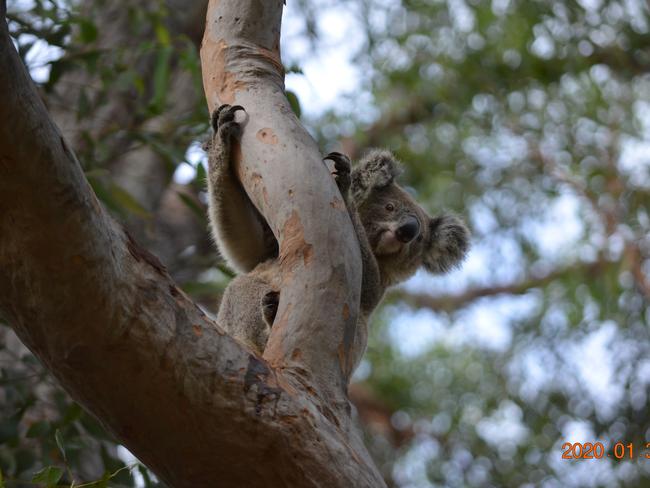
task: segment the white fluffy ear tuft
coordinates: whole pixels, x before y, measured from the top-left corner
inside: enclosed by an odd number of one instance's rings
[[[395,178],[402,172],[401,166],[390,151],[375,149],[370,151],[363,157],[358,166],[354,168],[351,175],[352,181],[351,187],[353,198],[358,205],[367,199],[372,190],[376,189],[383,188],[393,183]]]
[[[455,216],[447,215],[442,215],[429,220],[429,234],[428,245],[424,250],[423,263],[424,267],[429,271],[433,273],[442,274],[449,272],[452,268],[459,266],[466,256],[470,246],[470,232],[461,220]]]

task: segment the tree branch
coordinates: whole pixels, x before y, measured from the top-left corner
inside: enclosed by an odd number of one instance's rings
[[[309,394],[311,387],[269,367],[266,361],[253,355],[218,328],[177,288],[158,259],[143,249],[104,211],[84,178],[78,161],[50,118],[14,48],[3,21],[0,38],[0,164],[0,312],[32,352],[50,369],[66,390],[165,482],[174,487],[218,486],[365,487],[384,486],[348,418],[319,397]],[[354,282],[355,263],[338,263],[347,270],[335,276]],[[316,238],[311,225],[300,214],[306,240]],[[325,243],[314,243],[315,254],[324,253]],[[343,333],[330,329],[333,336],[340,340]],[[318,291],[320,301],[331,293]],[[248,128],[246,137],[256,137]]]
[[[455,294],[434,296],[427,293],[414,293],[401,289],[392,290],[389,294],[389,300],[401,301],[413,308],[424,308],[439,312],[452,312],[472,303],[477,299],[505,294],[518,295],[526,293],[532,289],[543,287],[554,281],[570,276],[584,276],[588,278],[598,276],[609,263],[603,260],[590,263],[583,263],[555,270],[547,274],[539,276],[532,276],[519,282],[502,285],[471,288],[459,294]]]
[[[347,408],[346,388],[351,366],[349,358],[357,320],[361,279],[360,249],[350,219],[340,199],[340,195],[315,143],[292,112],[284,93],[284,74],[279,51],[282,0],[263,2],[253,0],[225,1],[212,0],[209,4],[201,56],[206,97],[211,110],[223,103],[242,105],[248,113],[241,144],[241,158],[236,162],[238,175],[251,200],[264,216],[279,242],[281,271],[283,284],[278,314],[264,356],[275,367],[288,370],[302,378],[312,378],[321,394],[332,399],[337,407]]]

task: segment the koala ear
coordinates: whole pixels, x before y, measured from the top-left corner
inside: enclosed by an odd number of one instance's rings
[[[423,251],[423,264],[426,269],[433,273],[442,274],[449,271],[454,267],[459,266],[465,257],[469,249],[470,232],[461,220],[454,216],[448,215],[442,215],[429,220],[427,245]]]
[[[366,200],[371,191],[378,188],[383,188],[391,184],[394,180],[402,171],[401,166],[390,151],[374,149],[367,153],[358,165],[353,170],[351,176],[351,187],[353,198],[358,204]]]

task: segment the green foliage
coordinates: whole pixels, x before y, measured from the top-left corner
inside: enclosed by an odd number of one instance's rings
[[[41,483],[49,488],[57,486],[57,485],[63,474],[63,469],[53,466],[48,466],[37,472],[32,478],[32,481],[40,484]]]
[[[0,335],[3,339],[0,343],[0,382],[1,388],[0,409],[3,413],[0,426],[0,486],[73,486],[108,486],[107,481],[113,480],[110,486],[135,486],[130,471],[135,465],[128,466],[118,457],[115,443],[95,419],[87,414],[63,393],[33,356],[26,351],[18,353],[17,340],[4,325],[0,325]],[[80,480],[87,480],[84,485]],[[154,483],[148,486],[159,486]]]
[[[286,93],[287,98],[293,111],[296,115],[298,117],[300,117],[302,112],[298,98],[294,92],[287,90]]]

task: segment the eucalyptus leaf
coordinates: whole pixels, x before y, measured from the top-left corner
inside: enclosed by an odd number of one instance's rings
[[[202,223],[206,223],[206,210],[202,207],[191,197],[181,191],[177,191],[177,194],[186,207],[190,209],[193,213]]]
[[[110,186],[109,190],[115,202],[116,202],[124,209],[131,213],[144,218],[150,218],[151,216],[150,212],[145,209],[128,191],[118,185],[113,183]]]
[[[63,470],[61,468],[54,466],[48,466],[34,474],[31,481],[39,483],[44,483],[48,488],[56,486],[58,482],[61,478],[63,474]]]
[[[66,451],[65,449],[63,440],[60,429],[56,429],[55,434],[55,440],[58,448],[63,458],[64,462],[67,462],[67,458]]]

